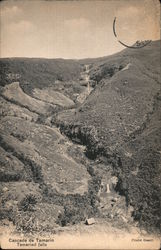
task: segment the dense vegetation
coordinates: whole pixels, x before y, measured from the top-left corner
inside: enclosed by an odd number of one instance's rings
[[[79,74],[81,70],[81,66],[79,62],[73,60],[53,59],[43,59],[39,58],[35,59],[35,58],[31,59],[27,58],[5,58],[0,60],[0,86],[4,86],[14,81],[20,81],[21,86],[27,85],[27,88],[42,88],[50,86],[54,84],[55,80],[64,81],[75,80],[79,78]]]
[[[161,192],[160,181],[161,183],[161,171],[160,167],[161,157],[161,143],[159,139],[161,136],[161,121],[160,112],[161,108],[160,101],[160,41],[156,41],[142,49],[135,50],[127,49],[113,56],[87,62],[92,64],[90,73],[92,78],[97,80],[97,86],[94,91],[90,94],[85,103],[71,117],[70,112],[61,112],[57,118],[57,123],[64,132],[74,140],[78,138],[83,144],[87,145],[87,155],[93,158],[97,158],[101,155],[105,156],[113,166],[114,172],[118,177],[119,181],[117,187],[117,191],[126,197],[127,205],[131,204],[134,208],[133,217],[140,222],[140,225],[148,230],[160,230]],[[130,66],[124,70],[127,65]]]

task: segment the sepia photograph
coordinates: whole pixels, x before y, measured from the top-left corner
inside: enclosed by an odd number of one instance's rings
[[[78,249],[159,250],[161,246],[161,49],[160,26],[160,0],[1,0],[0,5],[0,249]]]

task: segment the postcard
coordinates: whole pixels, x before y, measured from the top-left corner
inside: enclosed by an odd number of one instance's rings
[[[0,245],[1,249],[148,249],[160,249],[161,221],[161,87],[160,1],[156,0],[14,0],[6,0],[0,2],[0,104]]]

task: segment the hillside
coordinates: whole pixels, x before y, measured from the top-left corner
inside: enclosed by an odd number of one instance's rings
[[[75,99],[75,95],[74,97],[73,94],[77,93],[79,94],[82,88],[78,83],[78,82],[82,68],[81,64],[76,60],[53,59],[31,58],[4,58],[0,60],[0,86],[4,87],[7,84],[14,82],[20,82],[20,85],[24,92],[32,96],[32,91],[35,87],[41,89],[45,87],[52,87],[56,91],[60,91],[71,98]]]
[[[86,154],[93,159],[98,159],[104,156],[107,162],[113,164],[113,172],[119,179],[117,190],[126,197],[127,205],[131,204],[134,208],[133,216],[140,221],[140,225],[149,228],[154,227],[160,229],[160,203],[161,191],[160,187],[161,175],[160,163],[161,157],[160,153],[161,149],[160,137],[161,133],[161,108],[160,104],[161,100],[160,89],[160,42],[156,41],[144,48],[136,50],[126,49],[116,55],[96,60],[87,61],[91,63],[90,78],[95,81],[96,86],[83,104],[70,115],[71,111],[65,111],[58,114],[57,119],[57,123],[61,130],[74,140],[78,140],[87,147]]]
[[[47,86],[52,83],[56,80],[67,80],[65,81],[72,80],[76,80],[80,71],[81,71],[80,66],[80,64],[75,60],[53,59],[31,58],[4,58],[0,60],[1,69],[0,73],[1,77],[1,83],[0,85],[3,86],[8,83],[14,80],[18,80],[18,79],[22,82],[26,81],[30,83],[31,80],[33,82],[35,87],[44,87],[44,83]]]
[[[130,231],[133,227],[156,233],[160,232],[161,206],[161,144],[160,140],[161,134],[160,47],[160,41],[155,41],[143,48],[135,50],[126,49],[116,54],[100,58],[77,60],[21,58],[0,59],[0,71],[1,75],[0,90],[0,164],[1,198],[0,219],[2,228],[11,224],[14,228],[14,232],[35,233],[51,232],[56,233],[65,230],[89,230],[84,223],[85,219],[94,217],[97,226],[101,225],[103,229],[108,224],[110,228]]]

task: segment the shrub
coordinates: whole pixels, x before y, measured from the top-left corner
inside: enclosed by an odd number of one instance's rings
[[[22,199],[19,205],[20,210],[27,211],[34,211],[34,206],[37,202],[37,200],[36,196],[32,194],[30,194],[26,195],[26,196],[23,200]]]

